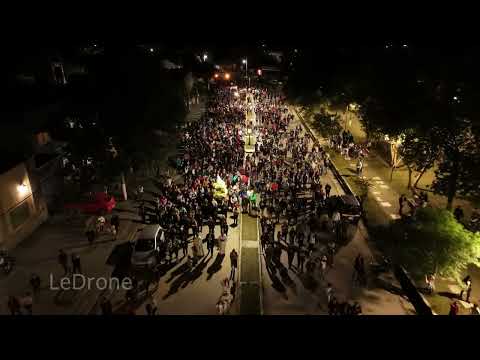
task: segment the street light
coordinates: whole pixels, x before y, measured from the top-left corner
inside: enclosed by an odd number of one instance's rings
[[[226,79],[224,80],[229,80],[230,78],[230,74],[229,73],[225,73],[224,78]]]
[[[208,55],[206,54],[203,55],[203,60],[204,62],[208,59]]]
[[[248,78],[248,86],[250,89],[250,77],[248,75],[248,59],[246,58],[242,60],[242,63],[245,64],[246,71],[246,75]]]
[[[20,196],[23,196],[27,195],[28,191],[28,186],[24,183],[21,184],[17,186],[17,190]]]

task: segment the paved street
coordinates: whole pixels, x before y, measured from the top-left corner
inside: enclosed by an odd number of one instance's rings
[[[136,313],[140,315],[145,314],[145,303],[154,300],[158,308],[158,315],[217,315],[216,304],[222,293],[221,281],[229,277],[231,269],[229,255],[233,247],[240,253],[239,268],[235,278],[238,292],[229,314],[327,314],[325,288],[327,282],[331,282],[339,299],[359,301],[365,314],[406,314],[411,312],[410,305],[399,296],[380,288],[374,284],[369,285],[368,290],[353,288],[351,283],[353,259],[361,252],[368,260],[371,254],[365,239],[365,231],[354,230],[351,235],[352,240],[337,252],[333,267],[324,278],[316,276],[314,287],[305,275],[297,273],[295,266],[285,274],[273,273],[266,266],[264,253],[259,250],[259,220],[246,214],[239,217],[239,226],[233,227],[230,212],[228,216],[229,229],[224,256],[219,256],[216,248],[213,255],[203,257],[192,271],[186,270],[186,257],[162,267],[158,283],[150,287],[149,295],[137,304]],[[34,296],[34,314],[99,314],[98,300],[102,296],[110,297],[115,313],[125,312],[125,293],[121,291],[50,291],[47,283],[51,272],[56,280],[63,274],[57,260],[58,251],[61,247],[69,253],[78,253],[81,257],[85,275],[95,277],[128,273],[129,243],[143,226],[137,213],[138,203],[133,200],[119,203],[116,211],[121,217],[121,229],[117,241],[113,242],[110,235],[103,235],[91,247],[87,242],[84,234],[86,221],[93,221],[88,217],[81,217],[68,225],[63,218],[52,218],[50,223],[44,225],[29,239],[24,242],[12,253],[17,259],[18,263],[13,273],[0,279],[1,313],[7,313],[6,298],[10,294],[22,295],[29,287],[29,278],[32,273],[37,273],[43,281],[42,289]],[[145,201],[153,201],[158,189],[153,181],[146,179],[143,183],[145,190]],[[322,183],[329,183],[332,187],[331,195],[342,194],[342,189],[329,171],[322,179]],[[323,253],[325,246],[333,237],[325,231],[313,255],[318,257]],[[204,111],[204,107],[197,107],[191,113],[188,121],[196,121]],[[289,126],[291,130],[301,123],[296,116]],[[280,262],[285,266],[288,260],[284,250]],[[205,239],[209,228],[204,226],[200,238]],[[215,229],[215,237],[221,235],[218,224]],[[176,181],[182,182],[181,177],[176,176]],[[203,244],[205,255],[207,252],[206,244]],[[249,152],[255,148],[247,145]],[[274,233],[281,228],[277,225]]]
[[[26,291],[31,291],[29,280],[33,273],[38,274],[42,281],[41,287],[37,294],[34,294],[34,314],[56,314],[60,315],[77,314],[88,314],[95,305],[102,292],[96,289],[90,291],[84,290],[74,290],[66,291],[50,289],[50,275],[54,278],[53,285],[58,288],[58,281],[63,275],[63,270],[57,260],[59,250],[64,249],[68,255],[74,253],[80,255],[83,274],[89,277],[108,277],[115,268],[106,262],[114,250],[131,240],[136,232],[136,224],[131,220],[137,220],[137,216],[129,213],[131,202],[119,203],[116,212],[120,214],[120,230],[117,241],[113,241],[112,236],[108,234],[102,235],[95,241],[93,245],[89,245],[85,236],[85,221],[92,221],[91,217],[82,216],[68,223],[64,217],[54,217],[44,224],[32,235],[11,252],[17,262],[13,272],[6,276],[2,274],[0,280],[0,314],[7,314],[6,302],[9,295],[23,296]]]

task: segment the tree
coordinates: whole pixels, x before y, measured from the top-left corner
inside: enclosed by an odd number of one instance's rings
[[[339,122],[339,116],[333,115],[328,114],[324,109],[321,109],[319,113],[315,114],[314,121],[315,119],[314,125],[321,133],[323,136],[328,138],[334,135],[338,135],[342,129]]]
[[[375,237],[383,249],[389,252],[396,263],[404,266],[414,276],[420,279],[429,274],[437,274],[441,276],[459,278],[469,264],[479,264],[480,250],[480,234],[468,231],[456,220],[451,212],[441,209],[428,207],[417,210],[416,221],[408,223],[401,221],[394,222],[387,227],[376,229]]]
[[[409,173],[407,188],[415,188],[426,171],[434,166],[435,162],[439,157],[440,149],[439,139],[431,132],[424,134],[415,129],[406,130],[398,151],[403,162],[407,168]],[[412,174],[415,170],[418,174],[412,186]]]
[[[462,124],[462,122],[457,122],[457,127],[452,134],[449,130],[441,131],[446,135],[443,136],[442,155],[437,170],[435,171],[436,177],[432,185],[435,192],[447,196],[447,209],[451,209],[453,200],[458,194],[470,197],[480,195],[480,151],[478,143],[478,137],[474,136],[467,121]]]

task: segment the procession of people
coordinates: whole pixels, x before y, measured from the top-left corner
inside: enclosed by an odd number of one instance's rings
[[[321,232],[328,232],[339,240],[343,221],[334,202],[330,201],[332,186],[326,180],[330,165],[329,155],[301,125],[293,123],[294,117],[289,111],[283,95],[278,91],[267,89],[244,89],[241,95],[227,86],[214,89],[202,117],[197,121],[186,124],[180,130],[179,138],[180,150],[176,165],[181,181],[174,181],[171,175],[157,184],[159,192],[154,195],[154,209],[148,208],[142,196],[138,197],[139,204],[139,214],[145,223],[148,214],[150,222],[157,222],[164,230],[164,240],[160,245],[160,262],[179,261],[186,257],[192,270],[204,256],[213,256],[215,248],[219,257],[225,256],[229,227],[238,226],[239,213],[245,213],[260,218],[260,238],[268,269],[274,270],[285,250],[288,256],[288,267],[301,274],[305,272],[314,273],[316,264],[323,278],[332,265],[335,245],[319,246]],[[232,285],[224,288],[217,307],[221,313],[227,313],[229,308],[224,299],[231,299]],[[232,267],[228,283],[236,284],[238,253],[230,254]],[[207,235],[201,239],[203,226],[209,227]],[[252,146],[250,151],[246,152],[247,137],[251,137],[248,141]],[[143,195],[143,188],[137,191]],[[207,251],[203,248],[206,243]]]

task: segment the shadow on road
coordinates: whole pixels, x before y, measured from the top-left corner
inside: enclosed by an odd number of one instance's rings
[[[221,270],[223,260],[225,257],[225,255],[217,254],[217,256],[214,262],[207,270],[208,275],[207,280],[210,280],[214,274]]]

